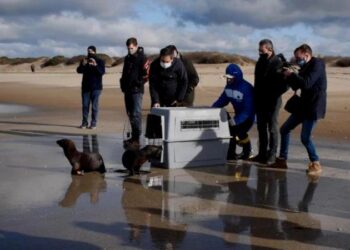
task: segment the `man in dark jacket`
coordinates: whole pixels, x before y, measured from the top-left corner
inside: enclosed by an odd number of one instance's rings
[[[127,114],[129,118],[131,126],[132,131],[131,138],[123,143],[130,144],[135,144],[139,145],[139,140],[142,130],[142,102],[144,91],[144,85],[147,80],[148,67],[147,63],[147,59],[145,55],[142,47],[138,47],[138,43],[136,38],[130,38],[126,41],[126,45],[128,50],[128,55],[125,57],[123,69],[122,76],[120,80],[120,85],[121,89],[124,94],[124,100]]]
[[[288,150],[290,134],[291,131],[300,124],[302,124],[301,136],[301,140],[307,151],[310,161],[308,168],[308,174],[317,174],[322,171],[316,149],[311,139],[312,133],[318,119],[321,119],[325,117],[326,109],[326,100],[327,80],[324,62],[320,59],[313,57],[311,46],[304,44],[294,50],[294,54],[296,61],[301,68],[298,75],[290,70],[286,70],[284,74],[293,90],[301,89],[300,108],[297,112],[291,114],[287,121],[282,126],[280,130],[281,136],[281,141],[280,156],[272,166],[286,168],[287,166],[286,161],[288,157]]]
[[[199,82],[199,77],[197,72],[193,64],[189,59],[185,57],[179,52],[178,51],[175,45],[169,45],[168,48],[170,48],[173,52],[175,58],[179,58],[182,62],[183,63],[187,73],[188,81],[188,85],[185,97],[182,103],[184,107],[185,106],[188,107],[192,107],[194,103],[195,93],[195,89]]]
[[[88,118],[89,114],[90,104],[92,105],[92,113],[91,118],[90,129],[95,129],[97,124],[99,104],[99,98],[103,88],[102,81],[102,77],[105,72],[105,65],[103,61],[96,56],[96,46],[89,46],[87,50],[88,54],[87,57],[82,60],[77,68],[77,73],[83,74],[82,83],[82,112],[83,116],[82,123],[80,128],[85,129],[88,125]]]
[[[276,155],[278,144],[278,116],[282,101],[280,96],[288,89],[284,83],[283,85],[283,76],[278,72],[282,67],[282,62],[279,57],[275,55],[272,42],[268,39],[264,39],[259,42],[259,52],[260,56],[255,68],[254,100],[257,119],[257,126],[259,137],[259,154],[251,160],[262,163],[271,163],[275,162]]]
[[[180,59],[174,58],[172,50],[169,48],[163,48],[160,52],[160,56],[152,62],[150,69],[150,79],[149,79],[151,99],[152,103],[152,107],[174,107],[179,105],[184,99],[187,90],[188,82],[186,70],[183,64]]]

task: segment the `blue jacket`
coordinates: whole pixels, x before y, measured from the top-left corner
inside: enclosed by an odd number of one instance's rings
[[[83,74],[82,83],[82,91],[85,92],[96,90],[103,90],[102,79],[103,74],[105,74],[105,66],[104,61],[96,57],[95,59],[97,64],[97,66],[90,66],[89,64],[83,65],[81,62],[77,69],[77,73]]]
[[[234,122],[238,125],[244,122],[249,119],[254,121],[255,117],[253,94],[253,86],[248,82],[243,79],[243,73],[239,68],[239,73],[236,77],[235,83],[231,84],[226,84],[225,88],[218,100],[211,106],[214,107],[222,107],[226,106],[230,101],[235,111]]]

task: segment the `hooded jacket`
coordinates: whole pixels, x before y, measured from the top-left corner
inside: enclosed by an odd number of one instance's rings
[[[144,93],[144,84],[145,82],[144,77],[146,73],[144,67],[144,65],[147,59],[144,53],[144,49],[139,46],[137,52],[133,55],[128,54],[124,59],[124,64],[122,74],[120,81],[120,85],[121,89],[124,93]]]
[[[174,57],[172,65],[169,68],[165,69],[160,66],[160,58],[156,58],[152,63],[150,69],[150,77],[149,82],[152,104],[159,103],[163,106],[169,106],[175,101],[181,102],[184,98],[186,93],[188,84],[188,80],[186,70],[183,64],[180,59]]]
[[[92,66],[88,64],[84,65],[83,66],[82,61],[77,68],[77,73],[83,74],[82,83],[82,91],[85,92],[97,90],[103,90],[102,77],[105,73],[105,65],[104,61],[99,58],[95,56],[92,58],[94,58],[97,64],[97,66]]]
[[[226,84],[225,88],[221,95],[215,103],[211,107],[220,107],[220,108],[225,106],[229,103],[231,103],[234,109],[235,113],[234,120],[237,126],[247,120],[254,120],[255,116],[253,96],[253,87],[250,83],[243,79],[243,73],[240,68],[236,66],[234,75],[235,79],[234,83]]]

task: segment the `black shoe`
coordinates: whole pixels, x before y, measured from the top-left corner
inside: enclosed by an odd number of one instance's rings
[[[253,156],[253,152],[251,151],[248,153],[241,153],[238,158],[242,160],[252,160],[250,159],[254,158]]]
[[[263,164],[266,164],[267,160],[266,157],[264,157],[258,154],[257,156],[256,154],[256,156],[249,159],[250,161]]]

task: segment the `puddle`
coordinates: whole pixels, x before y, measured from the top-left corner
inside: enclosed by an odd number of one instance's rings
[[[241,162],[224,165],[183,169],[166,169],[150,167],[148,161],[144,164],[140,175],[126,177],[126,173],[113,172],[124,168],[121,161],[124,150],[121,135],[69,135],[52,133],[34,137],[18,136],[11,140],[2,141],[0,145],[0,249],[41,249],[49,243],[52,248],[97,249],[251,249],[340,248],[347,248],[350,244],[350,206],[347,193],[338,190],[350,190],[349,171],[344,169],[343,162],[349,163],[348,146],[323,144],[318,150],[325,158],[324,173],[320,179],[308,179],[304,171],[306,162],[300,161],[305,149],[293,143],[291,150],[291,162],[287,172],[263,168],[250,164]],[[60,147],[56,146],[56,140],[66,138],[73,140],[80,151],[95,153],[100,153],[103,157],[108,172],[103,176],[97,173],[90,173],[83,176],[70,176],[71,168]],[[337,157],[334,157],[333,148],[337,148]]]
[[[1,104],[0,102],[0,115],[17,114],[32,112],[34,109],[31,107],[23,105],[7,104]]]

